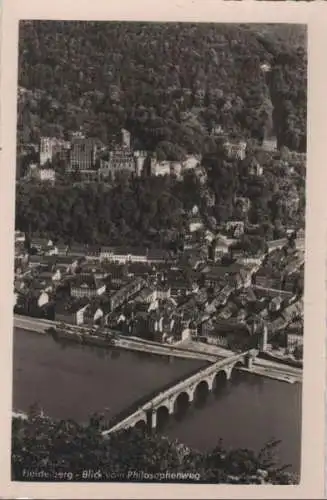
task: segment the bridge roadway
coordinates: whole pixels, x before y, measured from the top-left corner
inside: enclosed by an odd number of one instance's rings
[[[188,404],[194,401],[202,389],[207,393],[214,390],[220,381],[225,381],[229,379],[235,366],[245,367],[249,370],[252,370],[253,361],[258,353],[256,350],[250,350],[218,361],[190,376],[171,387],[161,392],[109,429],[102,433],[105,435],[133,426],[147,426],[153,429],[157,427],[159,413],[166,418],[170,415],[178,412],[182,404]]]

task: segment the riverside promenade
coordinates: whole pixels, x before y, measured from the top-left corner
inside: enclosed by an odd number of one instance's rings
[[[133,337],[127,337],[117,334],[115,336],[115,347],[118,348],[135,351],[158,355],[176,357],[187,359],[196,359],[211,362],[215,362],[225,356],[219,356],[218,354],[202,353],[195,350],[186,350],[179,346],[165,345],[154,342],[147,341]],[[18,328],[43,334],[45,334],[48,328],[58,326],[58,323],[54,321],[15,315],[14,318],[14,328]],[[98,339],[96,335],[93,335],[94,343]],[[72,331],[72,341],[75,337],[75,335]],[[233,355],[232,350],[229,355]]]
[[[147,341],[136,337],[127,337],[117,334],[115,336],[115,347],[128,350],[158,355],[187,359],[194,359],[206,361],[210,363],[214,363],[222,359],[236,355],[233,351],[216,346],[210,345],[195,341],[187,341],[172,345],[165,345],[154,342]],[[273,361],[263,359],[257,356],[254,362],[250,373],[290,383],[302,382],[303,371],[299,368],[297,368]],[[14,315],[14,328],[36,332],[44,334],[47,328],[54,327],[59,324],[54,321],[24,316]],[[243,371],[248,371],[246,367],[239,369]],[[72,334],[72,340],[74,340],[74,334]]]

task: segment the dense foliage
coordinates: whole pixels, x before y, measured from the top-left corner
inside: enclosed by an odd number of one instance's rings
[[[57,185],[53,187],[25,183],[18,186],[17,191],[16,225],[26,231],[47,235],[55,239],[59,237],[69,243],[75,241],[83,243],[104,244],[132,244],[139,245],[141,240],[144,245],[158,244],[170,241],[172,237],[170,227],[181,231],[185,222],[183,212],[182,196],[178,196],[178,185],[172,186],[172,180],[168,177],[163,180],[158,178],[138,179],[118,182],[114,187],[109,187],[99,184]]]
[[[53,164],[57,174],[56,186],[40,186],[32,182],[17,186],[16,229],[70,241],[105,244],[136,244],[142,239],[146,245],[164,246],[184,230],[188,221],[186,214],[195,203],[207,219],[219,224],[230,219],[239,219],[261,225],[261,236],[272,238],[281,235],[286,224],[302,224],[304,215],[304,197],[305,159],[290,154],[289,149],[304,151],[306,147],[306,79],[305,30],[298,26],[284,25],[242,25],[130,23],[25,21],[20,24],[19,75],[20,92],[18,107],[18,144],[24,144],[24,155],[18,154],[18,166],[22,177],[29,163],[37,160],[37,153],[25,154],[27,142],[37,143],[41,135],[64,137],[81,127],[88,136],[96,137],[108,145],[117,137],[121,127],[129,128],[136,142],[133,146],[155,151],[158,159],[182,160],[186,153],[200,153],[208,182],[205,188],[194,174],[187,175],[181,183],[169,178],[118,179],[114,185],[82,185],[78,176],[70,178],[65,171],[65,161],[55,158]],[[229,137],[248,138],[247,158],[242,161],[230,158],[224,151],[217,130]],[[256,153],[257,142],[275,135],[281,150],[280,154],[267,153],[260,158]],[[263,177],[250,175],[251,165],[257,162],[265,169]]]
[[[213,157],[209,157],[204,160],[208,174],[208,187],[203,188],[195,175],[191,173],[186,176],[182,182],[168,176],[163,178],[151,177],[128,179],[122,178],[113,185],[76,183],[51,185],[25,182],[17,184],[16,195],[16,225],[17,229],[66,241],[96,244],[125,244],[138,245],[142,239],[144,245],[153,246],[166,246],[185,232],[194,204],[199,206],[201,214],[208,219],[213,218],[220,224],[231,218],[244,220],[255,224],[260,223],[259,236],[272,239],[283,235],[283,228],[289,224],[300,224],[304,221],[305,183],[303,172],[296,171],[291,175],[270,157],[265,160],[265,175],[257,178],[247,175],[247,165],[243,162],[233,162]],[[249,210],[245,212],[239,209],[239,197],[249,200],[250,205]],[[208,204],[206,196],[208,189],[215,193],[215,202],[213,206]]]
[[[276,135],[280,146],[285,145],[295,150],[305,151],[306,121],[306,62],[304,29],[298,26],[273,26],[221,24],[90,22],[46,21],[23,21],[20,26],[19,68],[19,86],[32,91],[21,95],[18,108],[19,139],[24,142],[38,142],[40,135],[62,136],[83,127],[87,135],[94,136],[108,144],[124,125],[136,136],[139,147],[157,151],[160,157],[180,158],[186,153],[206,153],[206,138],[212,130],[221,127],[227,135],[233,134],[261,139],[265,136]],[[262,64],[270,64],[271,71],[267,73],[262,68]]]
[[[99,416],[93,416],[88,425],[82,426],[71,420],[54,421],[42,417],[33,409],[28,420],[14,418],[12,429],[12,480],[24,480],[24,470],[34,470],[52,473],[52,480],[54,473],[71,473],[74,479],[79,478],[82,470],[101,471],[103,480],[122,481],[138,479],[130,473],[137,470],[152,476],[159,480],[167,480],[165,473],[193,473],[198,481],[220,483],[259,484],[263,483],[282,484],[297,484],[298,478],[293,474],[286,472],[287,467],[279,467],[275,454],[278,442],[270,442],[259,454],[247,449],[233,450],[225,450],[220,441],[212,452],[202,453],[189,449],[176,441],[172,441],[155,433],[148,433],[143,430],[132,428],[112,434],[109,438],[104,439],[101,433],[103,422]]]

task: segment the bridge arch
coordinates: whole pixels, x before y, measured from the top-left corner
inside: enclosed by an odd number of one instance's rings
[[[229,368],[230,372],[230,376],[239,374],[238,370],[236,369],[241,368],[247,367],[246,366],[246,360],[247,359],[243,358],[233,363]]]
[[[212,382],[212,391],[215,393],[219,392],[220,390],[226,386],[227,381],[229,378],[228,374],[224,368],[213,375]]]
[[[233,370],[235,368],[241,368],[246,366],[246,361],[243,359],[242,359],[238,361],[232,365]]]
[[[157,411],[160,415],[158,420],[167,419],[169,414],[185,414],[191,402],[197,398],[197,393],[201,391],[206,394],[211,391],[218,393],[224,387],[234,368],[240,366],[245,366],[250,369],[253,361],[257,355],[257,351],[253,350],[232,355],[228,358],[222,359],[215,362],[211,365],[188,377],[182,381],[160,393],[145,404],[134,413],[117,424],[107,431],[109,433],[120,428],[124,428],[135,425],[141,426],[145,425],[141,421],[145,422],[147,427],[156,428],[157,424]]]
[[[145,420],[143,419],[139,419],[141,420],[136,421],[133,426],[134,428],[139,429],[145,430],[147,428],[147,424]]]
[[[193,400],[193,391],[191,397],[189,393],[189,392],[185,390],[176,395],[174,399],[173,399],[171,403],[173,412],[175,416],[175,417],[180,418],[184,416],[188,409],[192,400]]]
[[[202,406],[206,401],[208,397],[210,392],[209,383],[207,379],[203,379],[195,386],[194,391],[194,395],[193,400],[194,398],[194,404],[197,406]]]
[[[157,430],[161,430],[165,428],[167,425],[169,421],[170,413],[169,408],[164,404],[163,404],[156,409],[156,424]]]

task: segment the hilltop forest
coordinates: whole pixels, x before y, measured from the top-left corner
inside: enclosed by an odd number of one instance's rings
[[[187,215],[196,203],[205,218],[214,218],[218,224],[234,218],[261,225],[264,238],[280,237],[287,224],[301,224],[304,218],[305,190],[305,155],[296,154],[306,151],[306,33],[303,27],[292,25],[261,25],[94,22],[24,21],[20,25],[19,63],[18,144],[38,143],[40,136],[66,137],[72,131],[82,129],[87,136],[96,137],[108,146],[117,140],[122,126],[131,131],[135,147],[155,152],[161,159],[180,160],[187,154],[201,154],[203,168],[208,178],[205,187],[194,174],[188,174],[181,183],[171,178],[118,179],[114,186],[81,184],[64,181],[51,186],[25,182],[16,186],[16,228],[38,234],[86,243],[100,243],[163,245],[174,237],[170,230],[182,234],[188,223]],[[264,138],[277,137],[279,152],[261,153],[261,157],[253,156],[249,145],[246,160],[230,159],[223,153],[217,129],[229,138],[243,138],[255,148]],[[265,169],[262,177],[248,176],[248,169],[258,161]],[[248,200],[250,209],[244,212],[239,207],[239,199]],[[214,195],[213,205],[207,201]]]
[[[284,145],[293,150],[306,151],[306,66],[305,31],[301,26],[216,24],[39,21],[22,21],[20,27],[19,62],[19,86],[33,91],[27,97],[19,100],[19,135],[24,142],[37,141],[40,135],[63,137],[69,131],[82,127],[87,135],[97,137],[107,145],[122,127],[129,129],[144,149],[155,150],[163,142],[168,142],[177,149],[176,154],[205,152],[208,133],[220,126],[226,134],[260,139],[267,135],[276,134],[280,146]],[[268,74],[262,71],[261,64],[270,64],[271,70]]]

